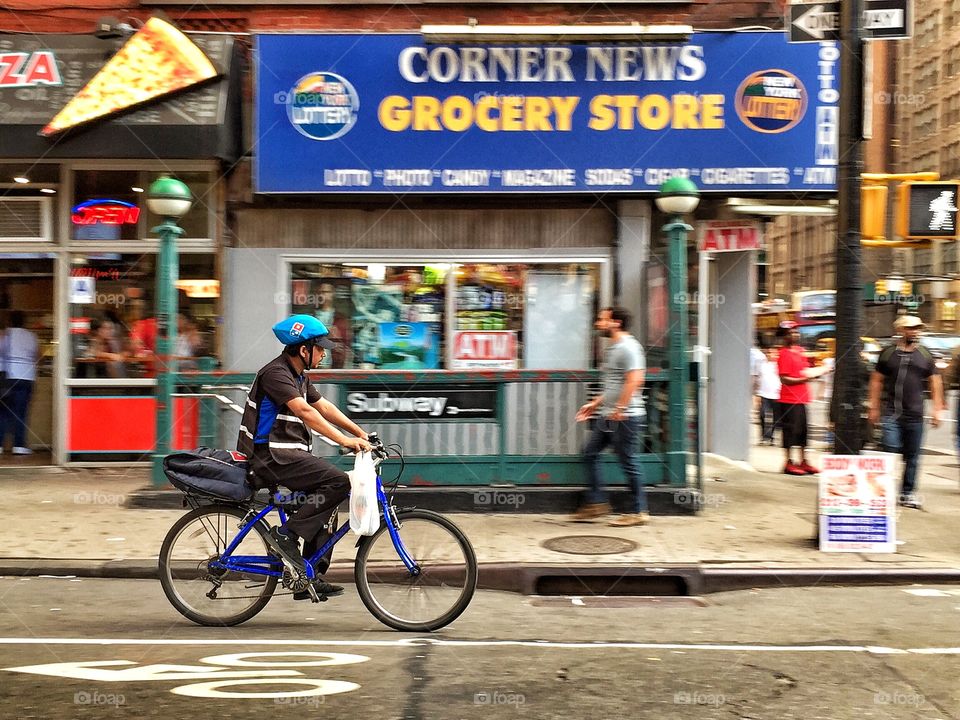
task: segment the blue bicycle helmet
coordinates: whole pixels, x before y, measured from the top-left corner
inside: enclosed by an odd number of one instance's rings
[[[295,345],[308,342],[326,349],[333,349],[336,345],[329,337],[329,332],[325,325],[313,316],[298,313],[274,325],[272,329],[276,337],[284,346]]]

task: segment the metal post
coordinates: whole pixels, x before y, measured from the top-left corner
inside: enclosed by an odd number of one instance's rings
[[[158,261],[156,311],[157,326],[156,353],[158,377],[156,400],[157,405],[156,420],[156,440],[152,466],[152,482],[155,487],[161,487],[167,483],[162,466],[163,459],[170,451],[173,415],[172,410],[175,364],[171,359],[176,343],[178,304],[176,285],[178,278],[178,262],[176,240],[184,232],[172,218],[165,218],[162,224],[152,230],[160,237],[160,252]]]
[[[841,65],[839,147],[839,205],[836,253],[836,374],[834,383],[836,423],[834,451],[839,454],[859,454],[862,446],[861,418],[865,389],[860,381],[860,359],[863,316],[863,304],[861,283],[860,190],[863,165],[862,149],[863,79],[863,43],[860,26],[863,9],[863,0],[851,0],[840,4],[840,61]]]
[[[671,314],[670,331],[670,350],[669,354],[670,368],[668,398],[669,443],[667,457],[667,468],[670,485],[682,487],[686,486],[686,396],[686,388],[689,372],[687,353],[688,316],[687,309],[687,235],[693,228],[684,222],[680,216],[675,216],[663,228],[669,243],[669,285]]]

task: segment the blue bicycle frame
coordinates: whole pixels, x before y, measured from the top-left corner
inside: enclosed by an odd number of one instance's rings
[[[275,510],[278,514],[281,525],[286,523],[288,518],[283,508],[275,504],[283,499],[275,495],[273,501],[248,521],[243,526],[218,559],[209,563],[210,569],[220,569],[228,571],[278,577],[283,575],[283,562],[274,556],[261,556],[233,555],[234,551],[257,524],[264,520],[269,513]],[[377,480],[377,495],[382,517],[398,555],[411,575],[419,575],[419,566],[411,557],[402,542],[392,507],[381,483],[379,474]],[[328,552],[345,536],[349,529],[349,520],[346,520],[329,540],[310,557],[306,565],[306,575],[311,580],[317,577],[315,563]]]

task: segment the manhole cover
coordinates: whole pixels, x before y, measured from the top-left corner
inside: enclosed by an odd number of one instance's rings
[[[543,542],[542,546],[552,551],[573,554],[597,555],[608,554],[619,554],[629,552],[638,548],[638,543],[617,537],[590,535],[574,535],[572,536],[563,536],[549,539]]]

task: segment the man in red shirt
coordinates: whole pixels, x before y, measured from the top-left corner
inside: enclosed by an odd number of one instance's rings
[[[777,333],[784,343],[778,358],[778,370],[782,385],[780,394],[781,426],[785,459],[784,473],[790,475],[807,475],[819,473],[818,469],[808,463],[805,457],[808,429],[806,406],[810,401],[809,382],[811,378],[806,373],[810,367],[809,360],[804,356],[802,348],[799,344],[800,335],[795,322],[782,323]],[[791,459],[791,448],[796,446],[800,447],[800,460],[795,464]]]

